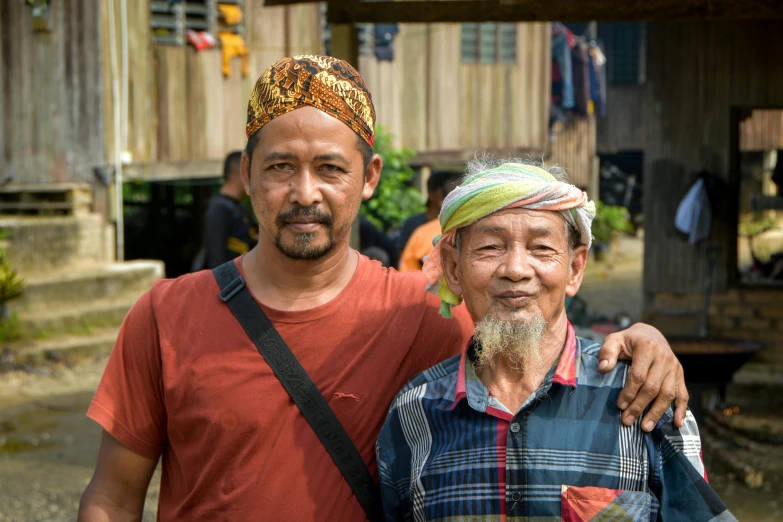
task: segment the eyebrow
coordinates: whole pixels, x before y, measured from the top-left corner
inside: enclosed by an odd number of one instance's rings
[[[292,153],[272,152],[264,156],[264,162],[279,160],[288,160],[295,159],[298,157]]]
[[[325,154],[319,155],[314,157],[314,160],[325,161],[336,161],[341,162],[345,164],[349,163],[347,159],[341,155],[336,153],[331,154]]]
[[[482,234],[496,234],[502,232],[505,228],[494,226],[485,225],[481,225],[473,230],[473,233]]]

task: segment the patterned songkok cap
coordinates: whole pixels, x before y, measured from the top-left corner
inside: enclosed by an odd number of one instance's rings
[[[346,62],[329,56],[304,55],[280,60],[268,68],[257,81],[249,100],[246,133],[248,138],[275,118],[307,105],[314,107],[330,115],[346,124],[369,145],[373,145],[374,135],[375,111],[370,94],[364,81],[356,69]]]

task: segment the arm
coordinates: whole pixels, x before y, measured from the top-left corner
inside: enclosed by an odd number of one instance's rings
[[[231,222],[231,217],[230,212],[223,204],[213,203],[207,211],[205,218],[205,244],[207,256],[206,263],[207,268],[212,269],[231,259],[227,255],[227,245],[230,232]]]
[[[646,436],[650,466],[649,486],[652,492],[658,499],[660,505],[657,520],[687,520],[696,522],[705,521],[737,521],[707,482],[701,456],[701,444],[697,425],[691,413],[687,412],[682,429],[674,428],[672,411],[669,409],[651,434]]]
[[[137,455],[104,430],[102,436],[96,470],[81,499],[78,517],[78,522],[121,522],[141,521],[147,489],[156,466],[156,461]]]
[[[652,401],[652,405],[642,421],[643,431],[650,432],[666,411],[672,402],[676,401],[674,425],[682,428],[687,408],[688,398],[682,367],[674,354],[665,338],[655,327],[638,323],[625,330],[607,336],[599,353],[599,370],[604,373],[611,371],[614,367],[618,358],[632,360],[632,364],[624,387],[619,396],[617,406],[624,411],[622,418],[623,424],[631,426]]]

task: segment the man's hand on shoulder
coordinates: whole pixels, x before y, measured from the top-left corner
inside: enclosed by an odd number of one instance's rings
[[[663,415],[671,403],[675,401],[674,425],[679,428],[683,426],[689,397],[685,384],[683,369],[662,333],[653,327],[642,323],[636,323],[627,329],[607,336],[599,352],[599,370],[604,373],[611,371],[615,366],[618,359],[632,360],[625,386],[618,397],[618,408],[624,411],[622,418],[623,425],[632,425],[652,401],[652,405],[642,421],[642,429],[647,432],[651,431]]]

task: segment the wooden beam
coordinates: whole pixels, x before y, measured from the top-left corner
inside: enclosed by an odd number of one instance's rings
[[[218,160],[205,160],[164,162],[141,164],[131,164],[123,167],[123,177],[125,181],[156,181],[186,179],[212,179],[222,177],[223,159]],[[108,166],[106,170],[111,174],[114,166]]]
[[[783,19],[783,2],[775,0],[594,0],[589,2],[581,0],[519,0],[515,2],[490,0],[467,0],[419,1],[413,0],[360,2],[356,1],[333,1],[328,4],[327,22],[334,24],[382,23],[509,22],[538,21],[628,21],[637,20],[660,21],[695,20],[760,20]]]
[[[359,65],[359,46],[358,29],[352,24],[334,24],[331,29],[331,33],[330,52],[332,56],[346,61],[358,69]]]

